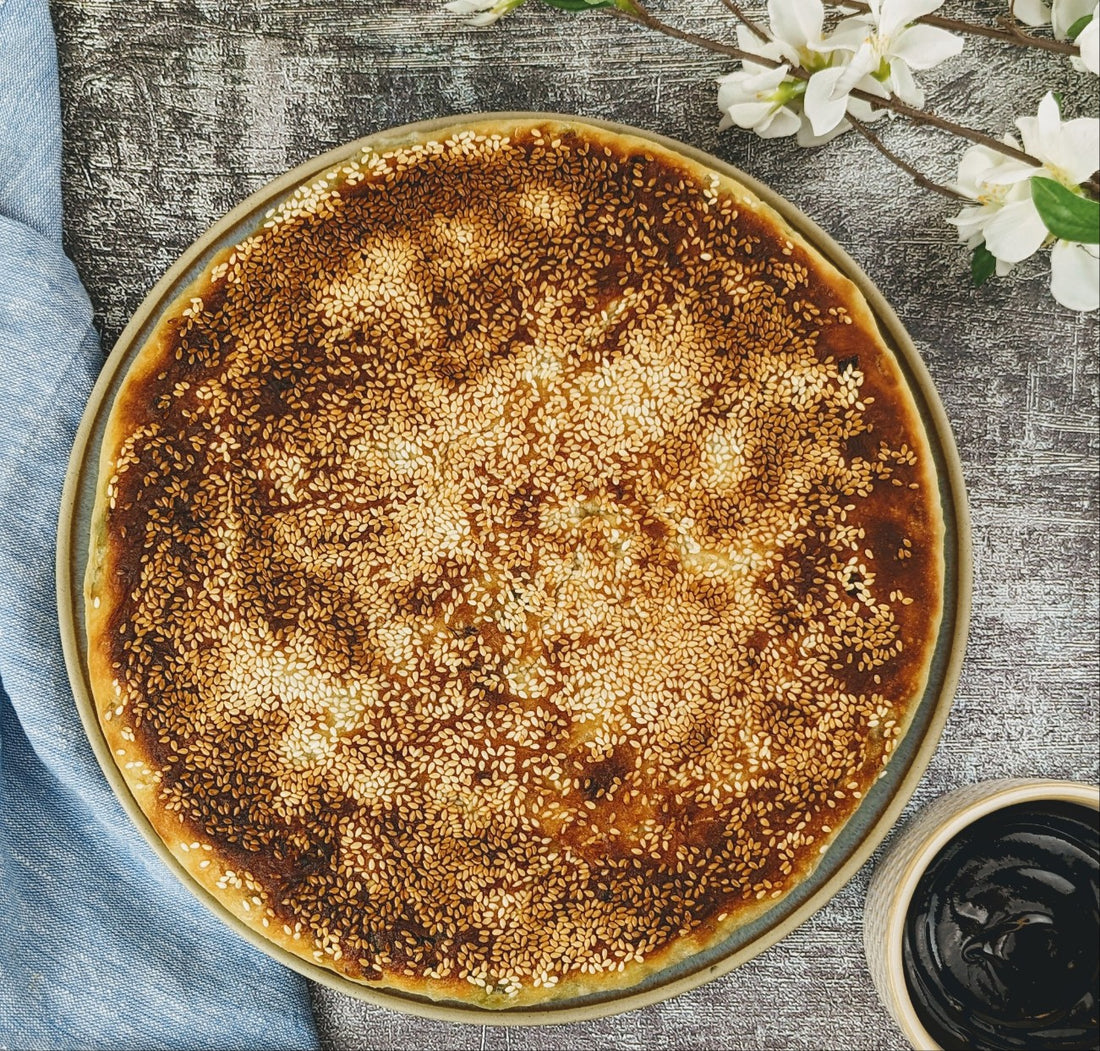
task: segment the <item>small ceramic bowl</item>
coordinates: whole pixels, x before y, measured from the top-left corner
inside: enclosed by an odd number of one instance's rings
[[[942,849],[962,830],[983,816],[1017,804],[1040,801],[1064,801],[1100,810],[1100,788],[1083,783],[1040,779],[1011,779],[982,782],[942,795],[910,821],[877,867],[868,890],[864,918],[864,944],[871,975],[878,994],[910,1044],[919,1051],[940,1051],[941,1045],[932,1038],[920,1020],[909,995],[903,963],[903,941],[907,912],[920,878]]]

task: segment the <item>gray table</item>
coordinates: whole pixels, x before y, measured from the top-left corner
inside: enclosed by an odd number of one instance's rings
[[[458,112],[544,108],[638,124],[713,152],[776,188],[836,237],[890,299],[925,358],[953,424],[967,479],[974,525],[975,593],[970,645],[953,713],[909,812],[950,788],[989,777],[1041,775],[1096,781],[1098,774],[1098,432],[1097,319],[1060,310],[1046,294],[1044,265],[1023,264],[1024,279],[970,290],[964,256],[944,224],[948,203],[913,186],[854,135],[814,152],[736,132],[718,134],[713,80],[729,67],[726,62],[605,15],[565,16],[531,6],[490,31],[468,32],[433,0],[153,0],[131,5],[106,0],[53,0],[61,60],[67,248],[86,280],[108,348],[155,279],[212,221],[277,174],[319,152],[390,125]],[[803,927],[741,969],[690,994],[625,1016],[573,1026],[513,1031],[422,1022],[315,988],[314,1007],[328,1048],[902,1047],[902,1038],[876,999],[861,950],[861,907],[873,862]],[[1067,88],[1066,108],[1087,114],[1095,81],[1039,74],[1055,65],[990,43],[937,71],[929,99],[947,114],[986,111],[985,127],[1001,134],[1019,111],[1034,111],[1044,84]],[[889,143],[942,178],[954,174],[955,143],[896,123],[886,133]],[[720,4],[669,0],[660,7],[671,21],[704,32],[724,28]],[[1001,2],[951,0],[952,12],[1000,13]]]

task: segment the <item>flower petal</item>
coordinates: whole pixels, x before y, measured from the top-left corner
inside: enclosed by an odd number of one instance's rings
[[[1008,204],[999,209],[985,227],[985,238],[988,249],[996,258],[1012,263],[1019,262],[1035,253],[1050,234],[1030,198]]]
[[[469,16],[468,24],[475,27],[484,27],[492,24],[521,4],[524,0],[452,0],[444,5],[445,9],[460,16]]]
[[[1057,150],[1062,126],[1061,113],[1059,104],[1052,92],[1048,91],[1040,102],[1037,114],[1038,149],[1040,158],[1046,159],[1042,156]]]
[[[1057,101],[1049,91],[1040,102],[1037,117],[1022,117],[1017,120],[1025,150],[1042,161],[1056,178],[1063,177],[1075,183],[1080,183],[1089,177],[1096,168],[1098,151],[1100,147],[1100,121],[1095,118],[1080,118],[1062,123]]]
[[[884,0],[881,11],[880,32],[885,37],[891,37],[904,26],[942,7],[943,0]]]
[[[989,176],[1005,158],[1000,154],[987,147],[980,145],[973,145],[966,150],[960,159],[958,176],[954,187],[968,196],[976,198],[982,191],[982,185],[989,181]]]
[[[1025,116],[1016,119],[1016,125],[1019,131],[1023,150],[1034,155],[1039,148],[1040,136],[1038,126],[1038,121],[1035,117]]]
[[[1006,157],[1001,156],[995,167],[991,168],[983,181],[989,186],[1014,185],[1026,181],[1036,174],[1037,169],[1032,165]]]
[[[1096,118],[1078,118],[1064,123],[1062,126],[1057,158],[1063,171],[1077,184],[1084,182],[1100,167],[1100,121]]]
[[[923,89],[917,84],[907,64],[901,59],[891,61],[889,81],[893,94],[904,103],[917,108],[923,107],[925,98]]]
[[[983,205],[976,207],[963,207],[956,216],[948,217],[945,221],[957,228],[960,241],[970,243],[976,241],[984,240],[984,230],[989,221],[999,210],[998,206],[988,205]]]
[[[929,69],[957,55],[963,50],[964,42],[960,36],[936,27],[925,25],[915,25],[906,29],[895,39],[892,49],[892,55],[902,59],[913,69],[920,70]]]
[[[740,50],[774,61],[784,60],[789,62],[797,60],[797,52],[779,40],[763,40],[743,24],[738,26],[737,33],[737,45]]]
[[[848,113],[855,119],[865,123],[875,122],[887,116],[889,111],[883,108],[876,108],[864,100],[856,98],[849,97],[848,104]],[[882,85],[872,78],[867,78],[864,82],[860,83],[859,87],[871,90],[868,86],[868,81],[882,91]]]
[[[802,123],[801,118],[788,107],[783,106],[776,110],[766,122],[761,122],[754,130],[763,138],[773,138],[793,135],[798,131]]]
[[[865,40],[845,64],[820,72],[830,72],[834,69],[840,73],[833,79],[830,97],[834,100],[846,96],[864,77],[878,66],[880,60],[871,42]]]
[[[1048,91],[1040,102],[1036,117],[1025,116],[1018,118],[1016,123],[1021,135],[1024,150],[1041,160],[1055,167],[1061,167],[1064,160],[1062,145],[1062,123],[1059,105],[1052,92]]]
[[[1076,41],[1080,49],[1080,59],[1084,68],[1095,75],[1100,75],[1100,5],[1097,5],[1092,20],[1077,36]]]
[[[735,125],[743,129],[753,129],[770,115],[774,104],[767,102],[741,102],[725,107],[725,113]]]
[[[750,101],[771,103],[770,97],[785,77],[788,69],[785,65],[774,70],[766,69],[757,72],[755,68],[751,70],[737,70],[719,79],[718,106],[723,110],[734,104]]]
[[[749,95],[743,89],[742,80],[736,79],[741,73],[728,75],[718,80],[717,105],[721,111],[726,112],[731,106],[744,102]]]
[[[821,43],[820,50],[825,51],[845,50],[855,52],[863,44],[870,41],[876,34],[876,29],[873,23],[865,16],[858,16],[853,18],[843,19]]]
[[[846,72],[844,67],[832,67],[814,73],[808,81],[803,103],[803,108],[815,135],[824,135],[833,130],[844,118],[847,110],[848,96],[844,94],[834,98],[833,94],[836,83]]]
[[[813,45],[820,40],[824,21],[824,8],[821,0],[769,0],[767,5],[770,24],[774,35],[781,40],[797,48]]]
[[[1092,311],[1100,308],[1100,252],[1097,247],[1059,240],[1053,246],[1051,254],[1051,291],[1057,302],[1071,309],[1081,311]]]

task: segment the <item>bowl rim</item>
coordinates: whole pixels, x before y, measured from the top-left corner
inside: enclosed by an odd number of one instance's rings
[[[75,702],[90,744],[117,798],[160,859],[217,917],[260,950],[304,976],[352,997],[429,1019],[485,1025],[549,1025],[605,1017],[665,1000],[727,973],[764,951],[814,914],[852,878],[890,831],[913,793],[938,744],[959,680],[969,628],[972,584],[971,531],[964,476],[947,415],[920,354],[890,305],[854,260],[803,211],[737,167],[690,145],[631,125],[584,116],[538,111],[506,111],[455,115],[414,122],[370,134],[313,157],[261,187],[205,230],[152,287],[125,327],[101,370],[77,430],[62,495],[58,526],[56,572],[60,635]],[[944,602],[931,675],[915,711],[923,712],[919,735],[916,715],[885,770],[905,764],[890,794],[829,875],[777,921],[743,945],[656,986],[603,994],[592,1002],[497,1009],[418,997],[363,985],[293,954],[261,937],[194,881],[164,845],[129,792],[101,732],[87,674],[83,628],[83,576],[88,540],[79,527],[80,500],[89,470],[98,472],[99,447],[90,445],[97,426],[101,429],[131,356],[160,317],[230,233],[250,221],[258,226],[265,212],[299,186],[367,149],[386,149],[414,139],[490,122],[562,122],[640,138],[738,181],[768,205],[855,285],[867,302],[907,384],[922,419],[936,468],[945,528]],[[841,830],[855,825],[861,810],[868,810],[867,797]]]
[[[903,938],[906,918],[917,884],[929,865],[956,835],[983,817],[1019,803],[1042,801],[1064,801],[1100,810],[1100,787],[1083,782],[1040,778],[1029,778],[987,782],[989,791],[945,818],[910,857],[898,877],[897,888],[890,900],[883,929],[886,945],[885,959],[886,977],[900,1029],[913,1046],[928,1051],[942,1051],[941,1045],[931,1036],[919,1018],[910,996],[903,960]],[[955,792],[966,792],[980,785],[963,787]],[[953,793],[949,793],[940,799],[947,800]]]

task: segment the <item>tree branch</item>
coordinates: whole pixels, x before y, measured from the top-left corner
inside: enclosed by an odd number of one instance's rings
[[[601,9],[635,22],[672,38],[687,42],[706,50],[744,61],[757,62],[761,65],[777,69],[781,64],[752,54],[732,45],[727,45],[709,38],[677,28],[662,21],[652,14],[637,0],[632,0],[632,10],[628,11],[618,7],[610,7]]]
[[[722,0],[723,3],[757,38],[766,43],[771,41],[771,36],[764,30],[759,25],[755,20],[748,16],[735,0]]]
[[[851,97],[858,98],[880,108],[885,108],[908,118],[916,123],[938,128],[1035,167],[1043,165],[1040,160],[987,134],[960,124],[925,110],[921,110],[903,103],[892,97],[883,98],[861,89],[853,89],[850,93]]]
[[[953,199],[973,203],[970,198],[958,191],[929,179],[884,144],[874,132],[863,122],[848,115],[847,119],[855,131],[865,138],[876,150],[909,175],[918,186]]]

